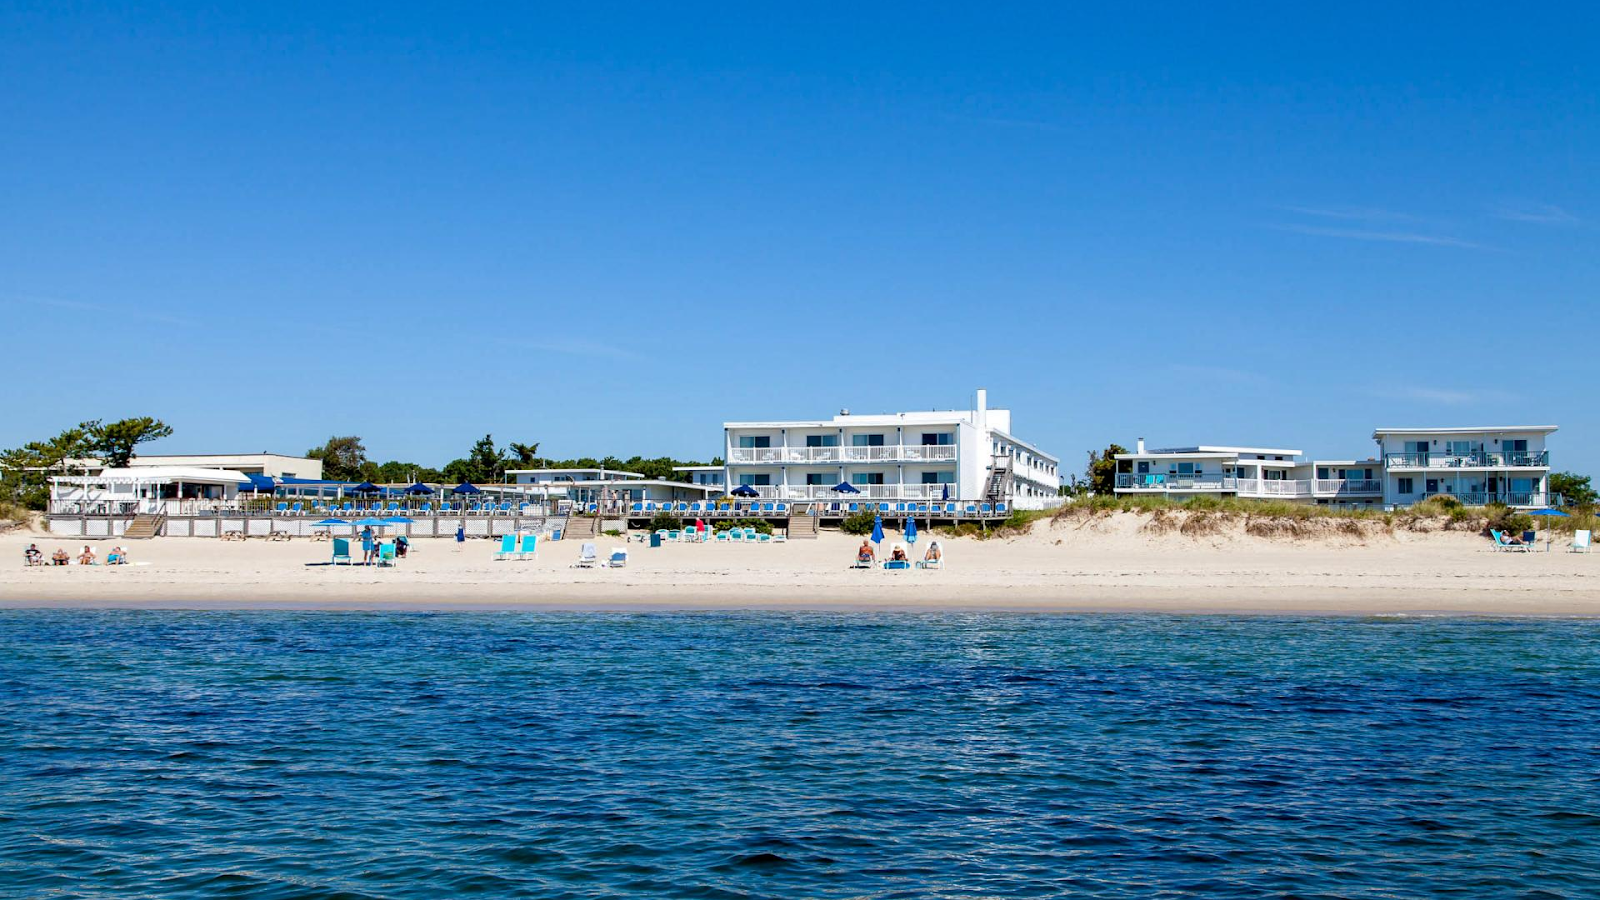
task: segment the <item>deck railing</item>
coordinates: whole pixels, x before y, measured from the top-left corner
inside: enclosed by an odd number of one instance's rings
[[[955,461],[958,449],[953,445],[880,445],[876,446],[779,447],[761,448],[734,448],[729,451],[728,462],[732,464],[819,464],[892,462]]]
[[[1319,496],[1324,496],[1328,495],[1339,496],[1362,494],[1381,494],[1383,490],[1382,480],[1372,479],[1316,479],[1313,484],[1313,493]]]
[[[1392,453],[1385,456],[1386,465],[1390,468],[1429,468],[1548,467],[1548,451],[1532,452],[1478,452],[1466,454],[1456,454],[1432,452],[1418,453]]]
[[[1124,489],[1158,491],[1233,490],[1238,481],[1234,476],[1185,475],[1149,473],[1145,474],[1131,473],[1119,473],[1116,477],[1116,487]]]

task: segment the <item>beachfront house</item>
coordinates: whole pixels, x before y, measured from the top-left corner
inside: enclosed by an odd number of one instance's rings
[[[89,515],[112,516],[155,515],[191,515],[235,503],[241,485],[249,480],[245,474],[235,470],[181,466],[147,466],[105,468],[95,475],[52,477],[49,510],[52,515]]]
[[[1550,466],[1547,439],[1557,425],[1430,428],[1378,428],[1372,434],[1381,451],[1385,496],[1390,505],[1404,506],[1435,496],[1451,496],[1470,506],[1497,502],[1514,507],[1541,507],[1560,501],[1548,493]]]
[[[860,415],[845,410],[828,419],[783,421],[739,421],[724,423],[725,483],[730,491],[745,485],[762,498],[792,501],[889,500],[1004,502],[1016,508],[1044,508],[1059,503],[1059,458],[1013,435],[1011,411],[988,408],[986,391],[979,389],[972,409]],[[839,484],[850,484],[859,494],[834,490]]]

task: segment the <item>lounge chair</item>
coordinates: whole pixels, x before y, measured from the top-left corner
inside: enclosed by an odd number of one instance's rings
[[[619,547],[612,547],[607,565],[613,568],[620,568],[627,566],[628,556],[628,552],[625,548]]]
[[[1495,530],[1491,530],[1491,535],[1493,538],[1496,550],[1506,552],[1529,552],[1529,546],[1525,544],[1517,544],[1511,543],[1510,537],[1505,533]]]
[[[350,543],[348,539],[340,538],[333,539],[332,558],[331,564],[336,565],[342,561],[344,564],[353,565],[350,553]]]
[[[1569,545],[1569,552],[1580,553],[1589,553],[1591,546],[1591,531],[1587,530],[1576,530],[1572,541]]]
[[[431,514],[432,508],[432,503],[424,503],[419,506],[418,511],[421,514]]]
[[[592,543],[583,543],[581,547],[579,559],[574,567],[587,568],[595,567],[598,563],[596,546]]]
[[[519,556],[517,548],[517,536],[513,534],[502,535],[502,542],[500,548],[494,555],[494,559],[498,560],[515,558]]]
[[[895,560],[892,559],[882,562],[882,568],[886,570],[907,570],[911,569],[911,562],[908,560]]]
[[[519,557],[523,559],[534,558],[537,556],[537,548],[538,534],[527,534],[522,536],[521,545],[519,553]]]
[[[394,543],[389,542],[379,544],[378,549],[378,566],[392,566],[396,565],[396,547]]]
[[[643,504],[639,502],[634,502],[631,506],[631,511],[635,514],[642,513],[643,509]]]
[[[731,539],[729,531],[726,530],[714,533],[714,541],[719,542],[729,542]]]

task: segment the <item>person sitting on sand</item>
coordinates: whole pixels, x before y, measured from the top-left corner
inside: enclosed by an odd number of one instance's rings
[[[126,563],[126,555],[124,550],[119,546],[115,546],[108,554],[106,561],[106,565],[120,565]]]
[[[897,562],[904,562],[908,561],[908,557],[904,548],[898,545],[893,548],[891,559]]]
[[[38,566],[43,565],[43,556],[41,551],[37,548],[36,544],[29,544],[25,551],[25,562],[27,566]]]
[[[405,558],[409,547],[409,539],[404,535],[397,535],[395,542],[395,554],[397,558]]]
[[[96,564],[96,560],[94,552],[89,545],[84,545],[83,549],[78,559],[79,565],[92,565]]]
[[[57,566],[65,566],[69,564],[70,560],[69,554],[63,548],[58,548],[52,556],[52,563]]]
[[[924,562],[938,562],[942,557],[942,551],[938,541],[932,541],[926,552]]]
[[[875,562],[875,551],[869,540],[864,539],[858,550],[857,563],[863,563],[870,564]]]

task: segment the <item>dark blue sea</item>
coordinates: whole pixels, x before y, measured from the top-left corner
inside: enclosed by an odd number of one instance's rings
[[[22,898],[734,898],[1333,897],[1600,898],[1600,621],[937,614],[661,614],[0,611],[0,896]]]

